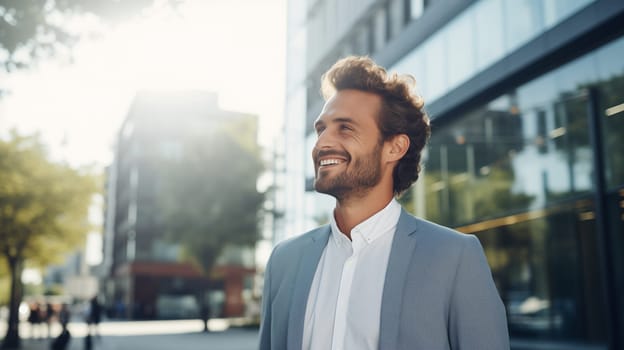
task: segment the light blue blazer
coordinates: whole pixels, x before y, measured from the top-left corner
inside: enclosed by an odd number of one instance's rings
[[[480,243],[475,236],[462,234],[450,229],[412,216],[406,212],[402,211],[392,245],[382,298],[379,342],[378,349],[383,350],[496,350],[509,349],[509,342],[505,310],[495,286]],[[301,350],[307,300],[318,263],[330,236],[330,227],[326,225],[281,243],[275,247],[266,267],[259,346],[259,350]]]

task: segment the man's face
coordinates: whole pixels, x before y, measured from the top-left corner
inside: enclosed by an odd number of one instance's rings
[[[331,195],[340,200],[348,196],[365,192],[379,183],[382,175],[381,162],[381,153],[383,146],[377,122],[377,116],[381,107],[381,99],[377,94],[355,90],[341,90],[327,101],[320,115],[314,123],[318,138],[312,153],[315,170],[315,188],[318,192]]]

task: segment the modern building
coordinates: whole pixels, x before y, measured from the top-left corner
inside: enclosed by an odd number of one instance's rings
[[[43,281],[44,294],[54,294],[60,292],[62,296],[68,300],[77,301],[87,301],[98,293],[99,282],[91,266],[88,265],[85,258],[86,254],[84,248],[73,252],[67,255],[63,264],[48,266],[45,270]]]
[[[424,174],[404,200],[415,214],[480,238],[506,310],[513,349],[624,349],[624,127],[624,1],[614,0],[289,0],[288,16],[288,62],[285,137],[285,162],[288,179],[284,185],[284,229],[275,238],[276,242],[325,221],[334,201],[311,191],[312,167],[309,154],[316,138],[311,127],[323,104],[319,91],[321,74],[338,59],[350,54],[369,55],[390,71],[413,74],[432,120],[433,134],[426,152]]]
[[[103,286],[103,296],[112,316],[134,319],[173,318],[199,317],[200,306],[197,298],[207,298],[214,316],[242,316],[245,311],[245,295],[250,294],[255,268],[253,249],[234,245],[228,247],[217,260],[214,272],[202,272],[198,265],[184,258],[181,244],[166,233],[161,193],[171,178],[166,176],[163,165],[175,159],[177,167],[191,166],[184,161],[189,153],[201,151],[196,147],[207,147],[218,132],[235,127],[239,138],[252,147],[257,144],[257,118],[253,115],[221,110],[218,106],[216,94],[197,91],[175,92],[142,92],[137,95],[119,132],[113,164],[109,167],[106,182],[106,197],[103,271],[105,275]],[[174,205],[196,210],[183,201]],[[205,164],[206,167],[220,167],[224,164]],[[200,140],[199,146],[191,140]]]

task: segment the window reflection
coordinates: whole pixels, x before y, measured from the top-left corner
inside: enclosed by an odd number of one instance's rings
[[[621,143],[624,138],[624,62],[614,57],[624,57],[624,37],[612,43],[508,92],[500,97],[440,125],[434,119],[433,132],[428,149],[422,189],[426,196],[416,210],[428,218],[476,235],[481,239],[498,287],[507,307],[510,330],[512,337],[560,339],[604,343],[606,336],[603,281],[601,276],[599,237],[606,238],[613,258],[613,278],[617,294],[624,290],[624,230],[624,154]],[[596,145],[592,145],[590,121],[598,117],[603,135]],[[607,198],[605,212],[597,214],[593,200],[603,194]],[[603,150],[605,169],[594,169],[596,147]],[[596,188],[594,176],[598,173],[605,173],[606,188]],[[605,230],[598,231],[596,219],[598,214],[605,220]],[[591,111],[597,103],[598,116]]]
[[[600,50],[597,54],[596,65],[598,68],[601,80],[597,85],[599,96],[599,109],[601,114],[600,119],[602,123],[603,143],[603,150],[605,157],[607,187],[612,190],[618,188],[624,187],[624,154],[622,144],[622,140],[624,140],[624,65],[621,59],[624,55],[624,39],[621,39]]]
[[[428,185],[428,214],[448,224],[457,225],[483,218],[488,218],[515,211],[541,207],[550,203],[589,191],[592,187],[592,165],[593,157],[588,135],[587,98],[585,94],[561,98],[546,104],[527,108],[517,105],[514,93],[496,100],[447,127],[434,133],[430,143],[429,158],[425,177]]]
[[[582,200],[551,208],[484,222],[458,229],[476,234],[483,244],[497,285],[507,309],[511,337],[537,337],[546,336],[552,339],[581,339],[589,341],[604,339],[605,319],[596,254],[596,235],[592,201]]]
[[[615,294],[619,296],[624,295],[624,188],[610,193],[607,196],[608,224],[611,244],[609,250],[613,257],[613,270]],[[616,313],[622,317],[624,314],[624,304],[620,300]],[[624,333],[624,322],[620,317],[619,329],[615,331],[622,336]]]
[[[598,99],[598,110],[600,121],[602,125],[602,147],[605,163],[605,174],[607,190],[607,213],[610,249],[613,259],[613,271],[615,290],[615,295],[624,295],[624,152],[622,152],[622,141],[624,137],[624,66],[621,59],[624,54],[624,39],[620,39],[600,49],[597,53],[596,65],[598,68],[600,80],[597,85]],[[624,304],[620,300],[617,312],[620,316],[619,328],[616,332],[624,335]]]

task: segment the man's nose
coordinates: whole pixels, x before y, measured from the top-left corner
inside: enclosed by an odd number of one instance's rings
[[[324,149],[331,148],[335,146],[337,142],[336,136],[328,129],[326,129],[321,132],[318,135],[314,148],[319,149]]]

